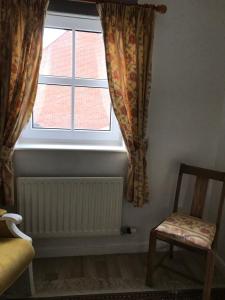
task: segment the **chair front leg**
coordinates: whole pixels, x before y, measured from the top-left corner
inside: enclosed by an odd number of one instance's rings
[[[204,283],[203,296],[202,300],[210,300],[211,290],[213,278],[214,271],[215,257],[213,251],[214,250],[208,250],[207,254],[206,265],[205,281]]]
[[[153,228],[150,233],[149,244],[149,248],[147,262],[147,272],[146,281],[146,285],[151,286],[153,286],[153,266],[154,256],[156,248],[156,232]]]

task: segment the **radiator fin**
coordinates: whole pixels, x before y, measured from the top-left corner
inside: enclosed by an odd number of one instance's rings
[[[22,229],[29,235],[36,238],[53,237],[82,236],[115,235],[120,234],[122,206],[123,184],[123,178],[121,177],[33,177],[19,177],[17,180],[17,197],[19,213],[23,216],[24,220]]]

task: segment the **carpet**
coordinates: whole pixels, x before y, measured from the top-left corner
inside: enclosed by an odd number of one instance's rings
[[[145,283],[145,279],[147,270],[147,256],[145,253],[133,254],[120,254],[97,256],[75,257],[47,258],[39,259],[33,261],[34,273],[34,279],[36,290],[36,297],[73,295],[90,294],[100,294],[161,291],[190,290],[197,290],[202,288],[203,284],[205,269],[205,265],[204,258],[194,253],[183,253],[176,253],[172,261],[166,253],[159,253],[156,257],[156,262],[159,266],[155,268],[154,275],[154,289],[147,287]],[[221,271],[216,268],[214,276],[213,288],[225,288],[225,277]]]
[[[75,257],[45,258],[35,259],[33,262],[36,293],[30,300],[135,300],[202,300],[202,290],[205,271],[205,265],[204,258],[194,253],[177,251],[172,261],[166,253],[157,253],[156,257],[154,275],[154,289],[145,285],[147,258],[146,253],[128,254],[120,254],[93,256]],[[223,270],[218,266],[216,266],[211,300],[225,300],[225,275]],[[14,300],[26,299],[14,292]]]
[[[99,294],[85,295],[77,295],[49,297],[32,297],[32,300],[202,300],[202,292],[199,288],[194,290],[188,290],[166,291],[154,291],[138,292],[116,293]],[[211,300],[225,300],[225,288],[218,288],[212,290],[212,295]],[[24,300],[24,298],[17,298],[17,300]]]
[[[156,266],[154,272],[154,288],[147,287],[145,283],[147,260],[147,256],[145,253],[133,254],[121,254],[97,256],[75,257],[48,258],[38,259],[33,261],[34,273],[34,279],[36,290],[36,297],[52,297],[70,295],[75,295],[110,294],[115,293],[125,295],[124,293],[147,292],[151,293],[157,291],[181,291],[200,290],[203,286],[205,267],[204,257],[186,252],[178,252],[174,257],[172,261],[166,253],[157,253],[156,258]],[[225,288],[225,275],[216,267],[214,278],[213,287],[217,289],[221,288]]]

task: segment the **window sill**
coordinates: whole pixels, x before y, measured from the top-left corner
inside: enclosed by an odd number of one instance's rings
[[[89,151],[96,151],[101,152],[99,151],[106,152],[127,152],[126,147],[124,146],[110,146],[90,145],[76,145],[56,144],[18,144],[15,146],[15,150],[62,150]]]

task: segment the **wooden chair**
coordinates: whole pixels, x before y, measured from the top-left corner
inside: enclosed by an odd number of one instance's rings
[[[174,205],[173,214],[170,216],[158,226],[152,229],[150,233],[146,284],[152,287],[153,281],[153,262],[157,239],[170,243],[170,257],[173,258],[173,247],[174,245],[188,249],[201,252],[206,255],[206,269],[204,286],[202,300],[210,300],[211,289],[214,269],[214,251],[219,231],[223,208],[225,192],[225,172],[222,172],[181,164],[178,178]],[[222,185],[216,220],[215,224],[209,223],[202,219],[208,185],[210,179],[220,181]],[[194,191],[190,214],[178,213],[178,203],[182,182],[183,174],[187,174],[196,176]]]

